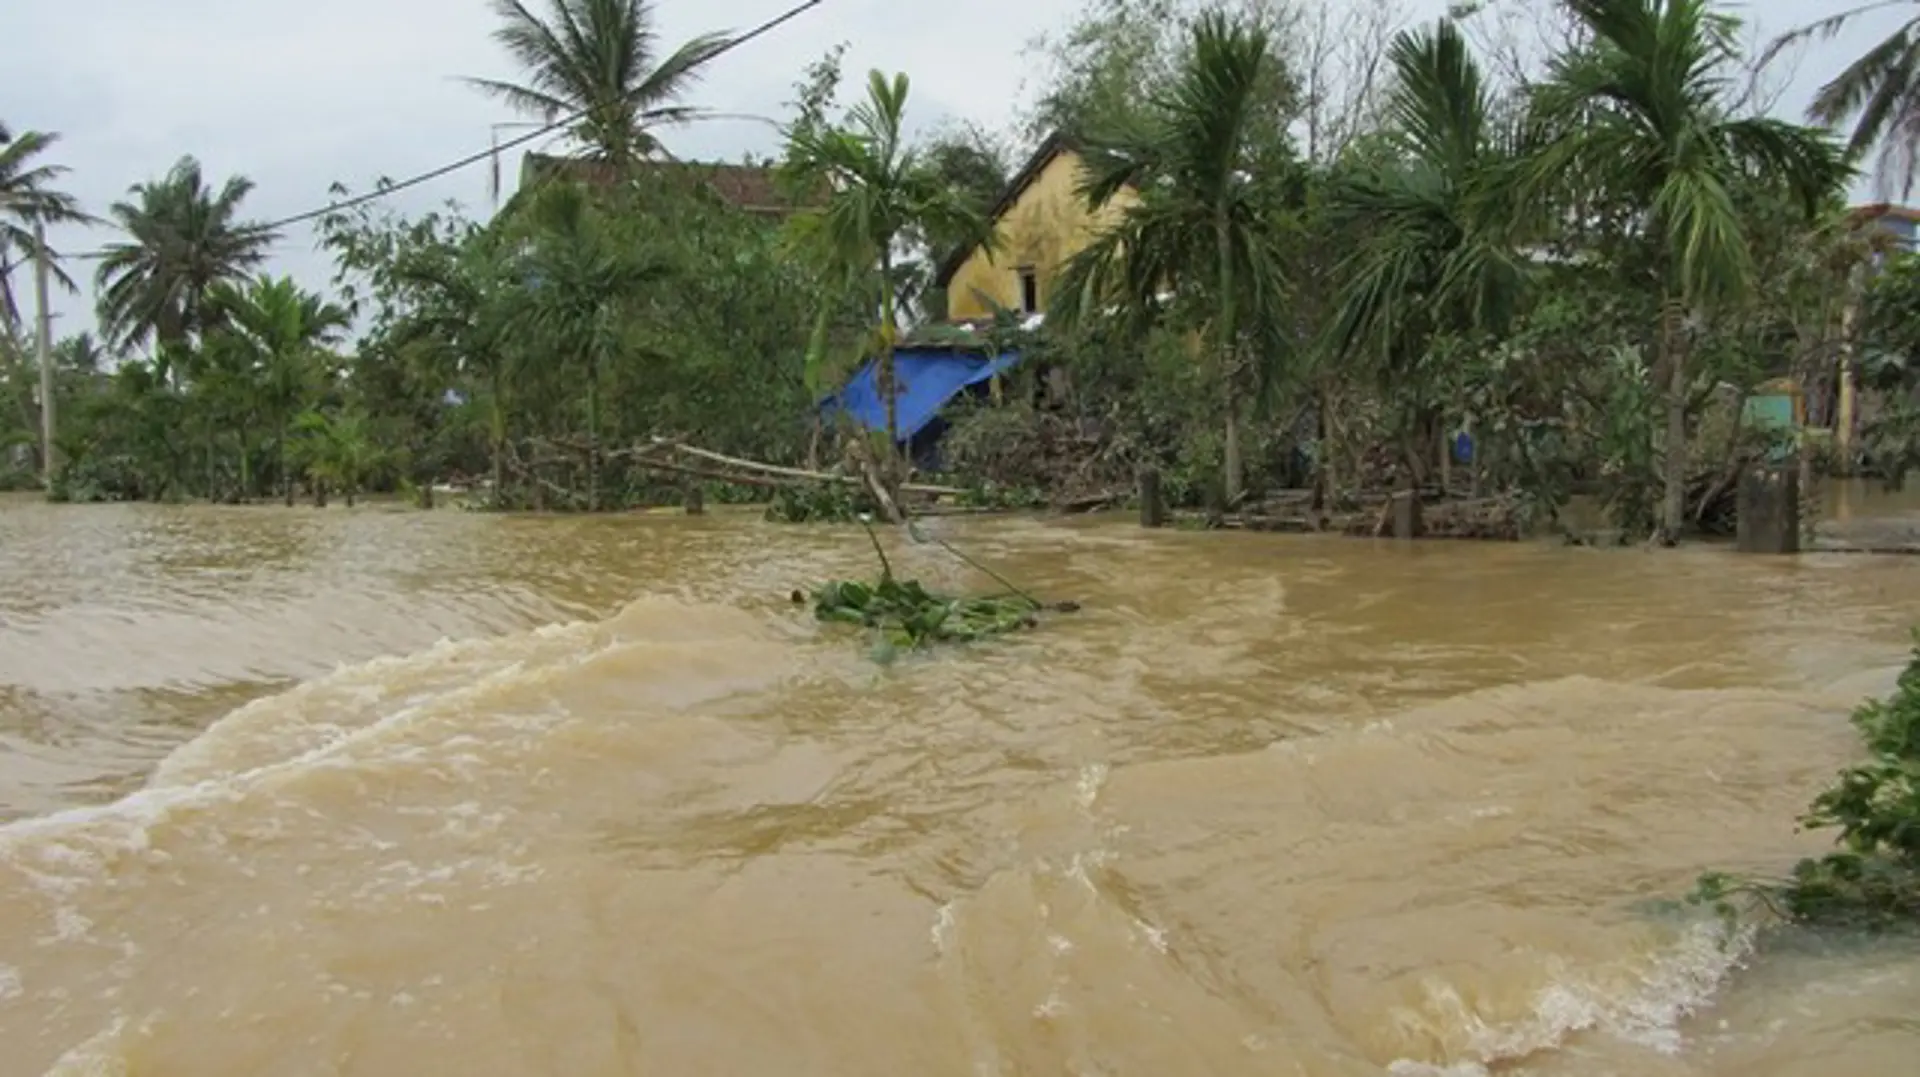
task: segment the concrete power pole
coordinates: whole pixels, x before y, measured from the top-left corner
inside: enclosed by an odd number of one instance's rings
[[[55,404],[49,296],[50,261],[44,238],[44,224],[36,220],[34,227],[35,251],[35,286],[37,306],[37,349],[39,366],[42,428],[42,460],[43,480],[50,490],[55,474],[54,442],[55,428]]]

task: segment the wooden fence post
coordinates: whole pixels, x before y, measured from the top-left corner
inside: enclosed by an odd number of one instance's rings
[[[1161,486],[1161,477],[1156,468],[1144,467],[1138,473],[1140,515],[1141,525],[1146,528],[1160,528],[1166,524],[1166,511]]]

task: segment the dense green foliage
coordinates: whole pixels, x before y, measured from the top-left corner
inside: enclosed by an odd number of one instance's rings
[[[1594,493],[1628,536],[1723,528],[1733,475],[1761,447],[1739,421],[1745,396],[1781,376],[1801,382],[1815,423],[1829,421],[1841,363],[1857,359],[1861,386],[1893,398],[1865,433],[1867,461],[1891,472],[1920,457],[1920,418],[1880,370],[1906,354],[1920,304],[1895,300],[1904,269],[1869,289],[1871,312],[1851,318],[1875,245],[1841,204],[1849,173],[1829,135],[1759,114],[1736,87],[1753,56],[1737,22],[1704,0],[1566,0],[1574,36],[1530,72],[1489,65],[1470,45],[1476,12],[1333,46],[1306,1],[1097,0],[1040,45],[1046,76],[1024,111],[1027,145],[1062,130],[1083,150],[1089,203],[1129,189],[1136,201],[1049,285],[1044,326],[1005,312],[994,324],[936,334],[944,303],[932,267],[977,239],[1018,155],[990,132],[949,124],[918,140],[905,76],[872,72],[843,109],[839,48],[802,71],[769,179],[781,206],[756,203],[659,154],[663,125],[695,120],[699,65],[724,39],[663,48],[650,0],[499,0],[499,38],[520,77],[477,84],[533,117],[582,114],[565,129],[577,167],[539,171],[486,222],[451,207],[407,218],[368,202],[320,221],[338,271],[323,290],[259,274],[275,235],[246,214],[247,179],[212,179],[189,157],[106,212],[117,230],[96,273],[100,333],[56,348],[57,497],[275,499],[468,485],[492,508],[590,510],[679,501],[688,475],[659,469],[638,450],[662,438],[773,464],[865,471],[897,490],[910,470],[888,442],[823,420],[815,404],[870,359],[886,384],[902,336],[1021,350],[1024,362],[951,412],[938,462],[978,505],[1102,502],[1152,464],[1176,504],[1252,505],[1279,487],[1312,487],[1315,510],[1351,509],[1390,482],[1426,497],[1497,496],[1550,520],[1573,494]],[[0,486],[35,481],[38,393],[15,272],[36,221],[76,220],[47,136],[21,131],[0,155]],[[801,491],[784,496],[774,516],[836,519],[854,510]],[[1328,80],[1335,54],[1356,69]]]
[[[819,484],[804,486],[783,487],[774,493],[765,511],[765,518],[771,522],[794,523],[829,522],[850,523],[879,511],[871,496],[853,487],[837,484]]]
[[[1785,880],[1750,879],[1718,874],[1704,876],[1692,900],[1714,905],[1726,916],[1738,915],[1737,898],[1748,897],[1793,920],[1810,924],[1876,928],[1920,926],[1920,633],[1912,657],[1889,698],[1864,702],[1851,717],[1870,758],[1841,772],[1833,784],[1814,799],[1800,823],[1810,830],[1836,830],[1836,851],[1798,863]]]

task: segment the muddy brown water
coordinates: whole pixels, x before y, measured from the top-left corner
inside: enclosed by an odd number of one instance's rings
[[[1021,640],[879,668],[842,632],[819,628],[785,602],[793,585],[871,567],[857,531],[769,526],[749,518],[508,519],[444,512],[52,506],[9,500],[0,516],[0,1075],[998,1075],[1518,1074],[1650,1077],[1876,1077],[1920,1071],[1920,949],[1781,935],[1752,946],[1661,907],[1706,867],[1780,869],[1825,843],[1792,827],[1808,796],[1855,753],[1846,711],[1890,683],[1920,609],[1920,563],[1887,557],[1738,558],[1725,554],[1143,532],[1120,521],[942,521],[934,529],[1032,587],[1086,606]],[[903,569],[955,588],[975,579],[937,547],[895,547]]]

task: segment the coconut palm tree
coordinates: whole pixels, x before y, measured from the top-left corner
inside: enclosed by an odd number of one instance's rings
[[[1806,40],[1830,38],[1861,15],[1889,8],[1905,8],[1914,13],[1896,29],[1819,89],[1808,109],[1808,118],[1836,129],[1852,121],[1848,150],[1856,157],[1879,145],[1875,176],[1884,193],[1898,187],[1903,198],[1911,194],[1920,155],[1920,0],[1879,0],[1838,13],[1783,35],[1768,48],[1765,59]]]
[[[1129,187],[1140,195],[1116,223],[1069,261],[1049,310],[1069,324],[1116,305],[1136,328],[1169,323],[1196,330],[1202,349],[1213,361],[1225,395],[1224,479],[1229,502],[1239,498],[1245,477],[1240,434],[1251,336],[1280,309],[1285,291],[1279,252],[1294,197],[1287,189],[1297,174],[1289,150],[1274,139],[1283,126],[1267,113],[1283,75],[1267,30],[1211,10],[1196,18],[1172,82],[1152,92],[1137,126],[1088,137],[1083,155],[1089,170],[1081,192],[1091,207],[1104,206]]]
[[[1336,207],[1366,240],[1339,268],[1340,289],[1331,330],[1331,354],[1371,358],[1387,397],[1402,401],[1402,483],[1414,490],[1433,396],[1424,390],[1437,337],[1503,331],[1516,307],[1525,275],[1516,248],[1509,176],[1514,144],[1511,131],[1496,120],[1494,98],[1457,24],[1444,19],[1433,28],[1401,33],[1388,52],[1394,81],[1386,100],[1387,137],[1393,159],[1352,176],[1335,190]]]
[[[493,36],[525,71],[524,83],[473,77],[468,83],[505,101],[509,106],[550,123],[580,113],[570,126],[571,136],[585,147],[589,157],[619,166],[654,155],[659,148],[651,129],[658,125],[686,120],[694,110],[672,104],[698,79],[695,69],[726,45],[724,35],[701,35],[662,59],[655,23],[655,6],[648,0],[548,0],[546,18],[536,15],[523,0],[494,0],[494,10],[502,23]]]
[[[21,323],[20,310],[11,283],[13,269],[31,259],[36,250],[35,227],[68,223],[92,223],[72,196],[57,189],[57,182],[69,171],[64,166],[42,163],[39,159],[59,140],[56,134],[27,130],[14,137],[0,139],[0,322],[9,330]],[[58,284],[72,291],[74,284],[54,259],[50,274]]]
[[[904,73],[889,79],[877,70],[870,73],[866,100],[852,109],[845,126],[811,125],[790,129],[784,168],[802,184],[828,192],[823,204],[797,215],[791,223],[794,241],[816,258],[832,278],[871,288],[878,321],[873,347],[876,364],[876,386],[884,401],[890,458],[888,481],[897,483],[902,476],[894,453],[900,445],[893,349],[898,327],[898,307],[903,240],[916,236],[939,235],[988,242],[987,224],[959,190],[947,181],[919,150],[906,144],[902,122],[910,85]]]
[[[1747,229],[1731,192],[1750,179],[1777,184],[1811,215],[1852,174],[1837,147],[1824,133],[1770,118],[1732,116],[1730,66],[1737,60],[1727,22],[1703,0],[1566,0],[1570,10],[1593,36],[1592,46],[1560,57],[1531,102],[1544,139],[1528,170],[1531,191],[1575,184],[1629,210],[1628,227],[1653,258],[1663,302],[1656,377],[1664,376],[1666,392],[1665,486],[1659,539],[1676,542],[1686,517],[1687,417],[1692,381],[1687,352],[1687,324],[1750,292],[1753,263]]]
[[[216,282],[207,294],[208,307],[218,314],[221,327],[219,335],[229,367],[249,385],[254,404],[276,424],[281,479],[287,504],[293,501],[293,471],[290,459],[296,436],[295,424],[329,373],[325,368],[329,346],[339,341],[350,327],[348,311],[300,288],[290,277],[260,277],[243,286],[231,281]],[[246,465],[243,450],[243,485]]]
[[[216,191],[206,184],[200,165],[192,156],[182,157],[162,179],[132,186],[132,201],[116,202],[108,210],[113,222],[132,238],[108,245],[97,272],[98,312],[102,330],[112,346],[124,350],[154,342],[163,366],[196,335],[211,327],[213,311],[206,299],[216,284],[236,281],[262,262],[278,234],[260,224],[239,220],[239,207],[254,184],[243,176],[232,177]]]

